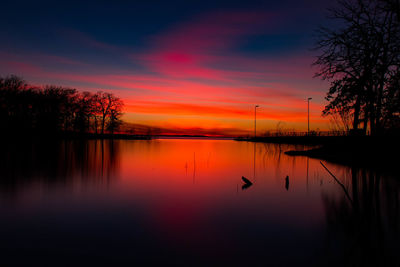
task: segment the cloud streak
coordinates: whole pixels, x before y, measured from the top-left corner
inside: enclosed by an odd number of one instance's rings
[[[243,120],[251,120],[253,116],[253,104],[262,105],[257,118],[270,122],[283,121],[299,126],[306,116],[306,97],[313,97],[311,112],[312,119],[321,129],[326,121],[319,116],[323,106],[324,87],[318,82],[312,80],[311,57],[306,53],[290,53],[278,56],[268,56],[261,53],[257,55],[250,55],[243,52],[240,47],[251,36],[265,35],[274,32],[282,18],[281,14],[255,11],[237,12],[214,12],[197,16],[189,21],[179,23],[170,29],[148,37],[146,45],[138,52],[132,52],[128,49],[101,42],[79,31],[67,31],[67,37],[79,42],[83,49],[110,52],[125,60],[128,65],[112,66],[101,66],[87,59],[78,60],[69,56],[40,53],[33,55],[0,54],[4,59],[0,64],[0,71],[18,74],[37,83],[56,83],[77,87],[84,90],[109,90],[114,92],[126,102],[126,118],[134,120],[152,114],[166,114],[177,128],[182,128],[182,118],[189,116],[203,117],[209,119],[214,117],[219,124],[224,118],[230,122],[221,128],[238,129],[243,126]],[[138,68],[132,69],[128,64],[137,64]],[[186,125],[192,129],[197,129],[192,125]],[[158,122],[147,121],[150,125]],[[304,130],[305,125],[298,130]]]

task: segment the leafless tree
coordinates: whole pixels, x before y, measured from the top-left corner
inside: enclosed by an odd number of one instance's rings
[[[101,117],[101,132],[103,135],[106,125],[107,118],[110,122],[110,128],[113,132],[119,123],[120,116],[123,114],[121,112],[123,104],[121,100],[117,97],[110,93],[100,91],[96,95],[96,105]]]
[[[389,85],[399,70],[400,41],[399,41],[400,27],[396,10],[390,7],[391,4],[398,4],[398,0],[351,0],[349,1],[338,1],[338,7],[330,10],[330,18],[339,21],[341,26],[337,29],[319,28],[319,39],[315,48],[320,52],[314,64],[320,68],[315,75],[331,82],[330,88],[326,98],[329,102],[322,114],[326,115],[333,114],[339,110],[349,112],[353,118],[352,128],[357,131],[361,123],[365,124],[362,131],[366,131],[368,122],[372,134],[382,133],[384,117],[387,113],[386,107],[394,100],[389,98],[389,90],[395,89]]]
[[[4,78],[0,77],[0,133],[14,134],[17,133],[25,134],[29,132],[33,132],[41,134],[53,135],[59,133],[74,132],[78,132],[82,133],[90,131],[90,126],[94,124],[94,130],[96,134],[98,130],[98,120],[101,124],[101,133],[104,133],[106,125],[108,131],[112,133],[117,129],[121,122],[123,104],[122,100],[110,93],[99,92],[95,94],[87,92],[80,93],[75,89],[52,85],[43,87],[36,87],[26,84],[24,80],[15,76],[9,76]]]

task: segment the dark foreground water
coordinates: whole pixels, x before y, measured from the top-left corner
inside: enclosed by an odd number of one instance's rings
[[[400,181],[397,176],[374,171],[324,163],[340,182],[336,182],[317,160],[303,157],[292,157],[282,154],[295,146],[238,142],[227,140],[207,140],[99,141],[57,141],[47,145],[3,142],[0,160],[0,266],[115,266],[156,265],[249,266],[398,266],[400,262],[398,252],[400,247],[399,202]],[[252,186],[243,189],[242,175],[254,182]]]

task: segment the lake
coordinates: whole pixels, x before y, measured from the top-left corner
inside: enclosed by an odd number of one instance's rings
[[[0,187],[0,266],[66,266],[95,265],[99,266],[168,265],[188,265],[327,266],[398,266],[400,262],[398,252],[400,247],[399,206],[400,181],[396,175],[381,171],[345,166],[322,161],[338,181],[334,179],[317,159],[287,156],[283,152],[293,149],[305,149],[301,146],[243,142],[229,140],[179,139],[160,139],[156,140],[115,140],[63,141],[46,143],[12,142],[3,141],[0,168],[1,172]],[[242,175],[252,182],[252,186],[244,186]]]

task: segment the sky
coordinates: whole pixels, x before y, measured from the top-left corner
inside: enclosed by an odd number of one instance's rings
[[[15,74],[36,85],[52,84],[72,87],[82,91],[108,91],[123,99],[125,104],[123,120],[129,123],[161,128],[163,133],[245,135],[254,131],[254,111],[257,104],[257,132],[261,134],[279,129],[302,131],[307,130],[307,98],[312,97],[310,104],[310,126],[312,130],[329,130],[329,119],[321,116],[329,84],[313,77],[317,67],[311,65],[319,51],[312,50],[316,40],[316,29],[322,25],[327,25],[326,10],[332,3],[326,0],[232,1],[2,1],[0,21],[0,76]]]

